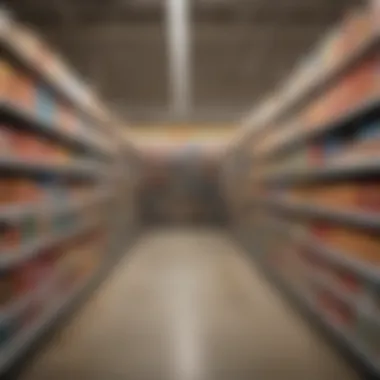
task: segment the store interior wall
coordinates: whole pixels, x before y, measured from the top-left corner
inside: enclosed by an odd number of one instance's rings
[[[226,205],[223,197],[220,182],[221,159],[223,151],[232,134],[232,126],[190,124],[192,125],[176,125],[140,128],[135,130],[134,136],[140,147],[143,155],[139,194],[139,207],[142,223],[146,226],[180,224],[190,225],[195,224],[222,225],[226,223]]]
[[[153,154],[145,157],[139,193],[139,206],[142,222],[146,226],[169,224],[215,224],[220,225],[226,223],[225,204],[219,184],[220,161],[206,158],[203,151],[189,145],[188,149],[176,151],[166,157],[159,158]]]

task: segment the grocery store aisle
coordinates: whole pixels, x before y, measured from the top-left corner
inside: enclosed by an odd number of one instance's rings
[[[174,229],[150,231],[117,268],[113,275],[82,311],[45,350],[24,374],[23,380],[71,379],[92,380],[119,380],[123,379],[140,380],[189,380],[292,379],[325,380],[338,378],[347,380],[356,379],[355,375],[309,326],[285,304],[249,263],[243,253],[226,237],[224,232],[213,229]]]

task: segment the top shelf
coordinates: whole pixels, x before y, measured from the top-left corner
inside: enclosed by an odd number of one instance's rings
[[[93,100],[89,89],[71,74],[52,52],[50,61],[45,65],[38,63],[36,58],[26,52],[22,42],[22,37],[30,39],[30,43],[34,43],[41,45],[41,49],[44,49],[43,43],[39,42],[37,37],[26,35],[21,37],[22,34],[27,34],[17,24],[6,18],[2,20],[0,15],[0,50],[47,85],[48,87],[62,98],[86,118],[92,121],[92,124],[101,129],[105,130],[110,127],[111,122],[107,115],[101,116],[99,111],[91,104]]]
[[[278,111],[277,115],[274,115],[272,122],[275,122],[280,119],[285,119],[293,113],[295,109],[300,108],[311,101],[311,99],[315,98],[329,86],[331,85],[355,65],[373,53],[380,44],[380,33],[376,33],[367,39],[348,55],[343,61],[338,63],[328,71],[314,77],[306,88],[298,93],[297,95],[290,99],[288,103],[285,102],[283,108]]]
[[[354,49],[344,58],[335,63],[331,68],[324,72],[319,72],[304,86],[298,91],[292,91],[291,96],[287,96],[280,92],[276,101],[277,106],[272,108],[270,115],[264,119],[266,120],[258,126],[250,126],[250,138],[267,129],[267,126],[276,124],[288,118],[315,98],[332,85],[357,64],[375,52],[380,43],[380,32],[375,29],[373,33],[369,36],[358,46]]]
[[[295,148],[301,146],[306,143],[322,137],[330,133],[336,132],[350,125],[357,124],[366,120],[372,120],[378,117],[380,110],[380,97],[378,95],[364,101],[356,106],[349,109],[341,115],[338,115],[327,122],[324,122],[315,126],[310,126],[306,129],[304,124],[296,125],[291,125],[293,129],[287,129],[284,134],[274,141],[269,146],[262,149],[252,156],[255,160],[264,161],[278,158]]]

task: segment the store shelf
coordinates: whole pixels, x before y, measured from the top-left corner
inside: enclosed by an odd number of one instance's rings
[[[60,243],[85,233],[99,224],[99,222],[93,222],[89,223],[85,223],[81,225],[68,228],[66,231],[55,233],[49,236],[40,236],[29,242],[24,243],[21,247],[0,253],[0,271],[4,271],[21,264],[37,256],[42,255],[47,248],[60,244]]]
[[[318,287],[322,287],[322,288],[330,293],[335,297],[346,304],[356,312],[359,308],[358,296],[350,294],[346,291],[340,288],[332,281],[324,275],[313,273],[311,273],[310,276],[312,280],[316,283]]]
[[[307,203],[294,201],[278,198],[271,199],[267,198],[264,199],[256,200],[255,203],[260,203],[276,210],[280,210],[291,214],[314,219],[318,219],[328,221],[358,228],[376,231],[380,231],[380,215],[378,214],[368,212],[352,211],[333,209]]]
[[[377,267],[371,263],[358,260],[347,254],[336,249],[331,248],[326,245],[315,238],[308,236],[310,237],[305,238],[305,243],[307,246],[309,251],[314,252],[314,254],[333,264],[343,268],[357,275],[364,280],[380,287],[380,267]]]
[[[253,179],[256,183],[262,181],[267,184],[289,185],[301,183],[309,183],[321,181],[337,181],[347,179],[355,179],[364,178],[373,175],[380,175],[380,160],[375,157],[366,158],[351,160],[346,160],[346,162],[337,162],[336,160],[324,163],[323,166],[312,166],[300,169],[292,170],[277,170],[271,171],[266,174]]]
[[[71,201],[53,202],[36,202],[24,204],[17,204],[9,206],[0,206],[0,221],[16,222],[23,218],[33,215],[47,215],[52,216],[70,210],[79,210],[106,199],[111,196],[99,191],[96,195],[88,197],[87,199],[79,199]]]
[[[40,284],[28,294],[24,295],[20,297],[14,301],[12,301],[10,305],[7,305],[0,308],[0,325],[6,321],[17,320],[22,313],[30,306],[32,302],[36,300],[52,288],[57,279],[57,274],[53,275],[50,275],[49,278],[44,280],[42,284]],[[1,355],[1,348],[0,350],[0,357]]]
[[[103,166],[91,163],[91,162],[76,160],[69,164],[62,164],[60,163],[54,164],[46,162],[38,162],[28,161],[25,159],[19,159],[11,157],[0,157],[0,171],[15,173],[15,172],[29,174],[51,174],[72,177],[79,177],[96,179],[102,176]]]
[[[376,116],[380,116],[380,97],[377,96],[367,100],[347,112],[334,118],[333,119],[318,126],[303,126],[302,129],[294,129],[289,137],[277,144],[273,147],[262,153],[256,155],[252,158],[262,161],[278,158],[290,151],[299,147],[308,142],[337,131],[350,125],[359,124],[365,120],[372,119]]]
[[[87,119],[92,121],[91,125],[95,126],[101,130],[106,131],[105,123],[103,120],[99,120],[97,116],[92,111],[90,106],[85,104],[82,100],[66,87],[67,85],[55,77],[44,67],[34,62],[22,51],[22,47],[17,45],[17,41],[14,40],[11,28],[4,27],[4,31],[0,34],[0,50],[12,59],[16,63],[22,67],[45,84],[56,94],[71,105],[76,110],[82,114]],[[85,86],[83,83],[83,89]]]
[[[307,233],[300,234],[298,231],[294,233],[288,226],[289,236],[315,255],[335,266],[342,268],[357,275],[365,281],[380,287],[380,264],[378,267],[368,262],[361,261],[352,257],[352,256],[336,249],[331,248],[317,238],[314,237]]]
[[[376,51],[380,44],[380,35],[377,31],[354,50],[352,50],[348,57],[327,72],[316,76],[310,81],[309,85],[295,96],[288,100],[279,101],[280,106],[273,111],[273,116],[269,118],[263,126],[254,130],[251,137],[265,129],[269,125],[276,125],[282,120],[291,117],[294,112],[298,109],[300,109],[310,102],[338,80],[348,71],[358,63]]]
[[[11,305],[3,306],[0,310],[0,326],[7,321],[10,320],[17,318],[22,312],[22,311],[26,309],[32,300],[32,297],[28,296],[29,297],[25,296],[12,302]]]
[[[50,307],[32,324],[19,333],[11,342],[0,351],[0,374],[4,373],[11,365],[29,349],[33,342],[34,342],[45,333],[46,333],[58,318],[63,310],[66,309],[80,297],[87,287],[92,285],[91,279],[88,279],[74,288],[69,294],[62,298],[50,303]]]
[[[350,307],[354,311],[358,318],[363,319],[363,318],[372,322],[380,330],[380,315],[376,315],[375,309],[368,301],[363,299],[363,294],[350,294],[346,291],[340,288],[325,276],[322,276],[313,274],[312,278],[317,284],[319,286]]]
[[[293,286],[280,275],[266,265],[261,263],[261,268],[265,271],[269,278],[274,280],[280,289],[296,301],[299,307],[313,316],[334,338],[339,344],[343,344],[346,349],[364,364],[371,374],[376,376],[380,376],[380,364],[376,357],[351,333],[347,331],[343,327],[339,326],[322,312],[320,311],[310,298],[304,291]]]
[[[380,287],[380,266],[377,266],[369,262],[361,261],[346,253],[330,247],[318,239],[305,232],[301,236],[298,232],[294,233],[291,229],[288,228],[288,232],[291,238],[300,243],[310,252],[333,265],[344,269],[356,275],[365,281]]]
[[[41,120],[30,111],[22,109],[21,107],[4,100],[0,101],[0,111],[3,115],[2,118],[13,119],[23,124],[28,126],[28,128],[44,134],[66,144],[84,149],[89,152],[94,153],[103,157],[110,157],[111,153],[98,146],[87,137],[85,138],[80,137],[66,131],[60,126]]]

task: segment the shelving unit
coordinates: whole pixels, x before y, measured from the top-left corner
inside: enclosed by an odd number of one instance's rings
[[[380,163],[380,31],[378,24],[380,9],[375,1],[364,8],[354,10],[344,20],[302,64],[282,87],[247,118],[243,130],[225,155],[224,183],[237,235],[249,248],[263,270],[285,291],[293,296],[302,307],[306,309],[375,377],[380,376]],[[250,165],[238,165],[248,161]]]
[[[138,178],[139,154],[125,137],[125,133],[92,91],[71,72],[55,52],[30,30],[0,12],[0,271],[0,377],[68,310],[92,291],[121,256],[137,234],[137,222],[134,199]]]

